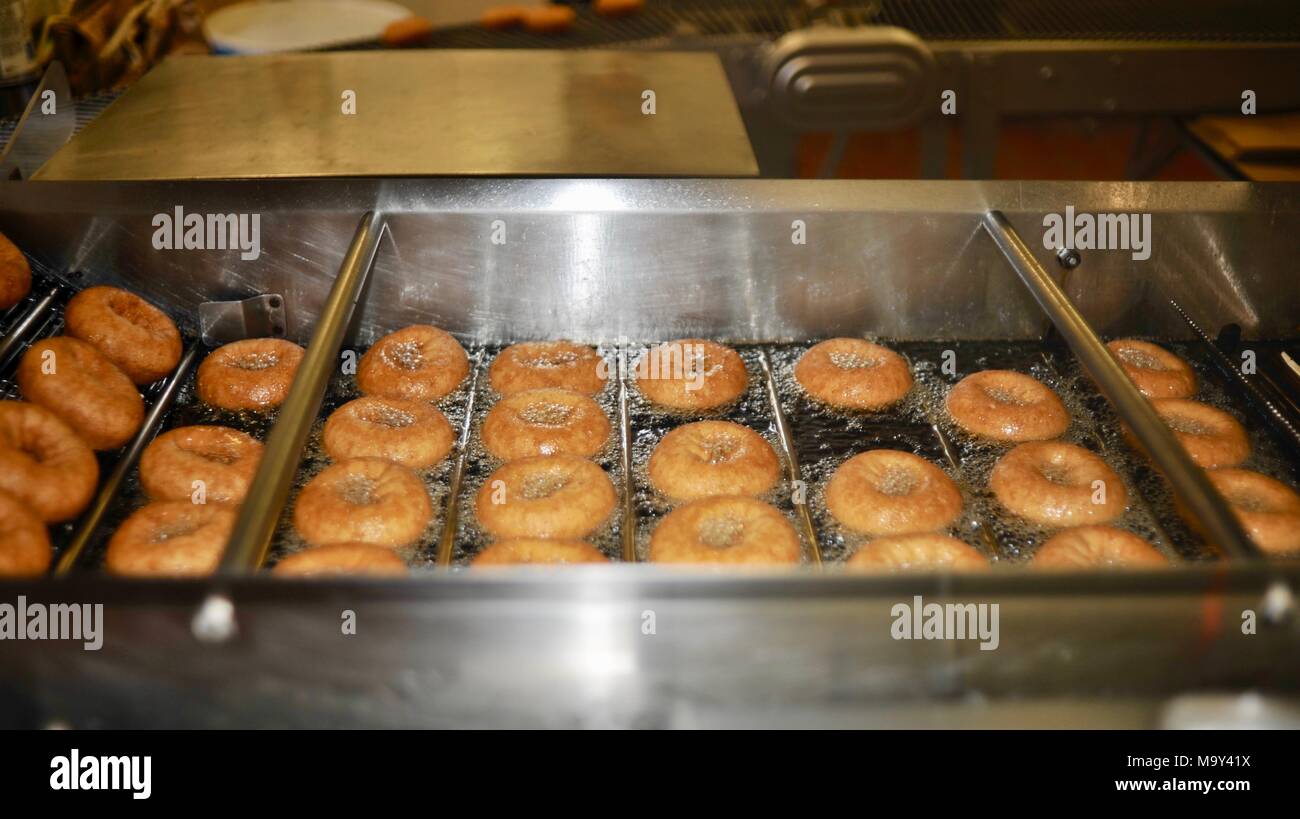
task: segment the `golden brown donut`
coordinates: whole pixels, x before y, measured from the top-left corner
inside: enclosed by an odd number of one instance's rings
[[[287,396],[305,351],[298,345],[283,339],[263,338],[241,340],[224,345],[209,353],[200,366],[197,375],[197,392],[202,401],[212,406],[232,411],[251,411],[271,409],[279,406]]]
[[[802,551],[799,538],[793,526],[775,507],[756,499],[740,496],[718,496],[698,500],[679,507],[663,518],[652,534],[649,547],[650,561],[669,563],[743,564],[789,564],[799,562]]]
[[[96,490],[99,473],[98,461],[90,448],[69,426],[48,410],[35,404],[17,401],[0,401],[0,489],[18,498],[27,509],[46,522],[59,522],[73,518],[88,505]]]
[[[239,504],[243,501],[261,460],[263,447],[260,441],[245,433],[228,427],[197,425],[173,429],[155,438],[146,448],[141,457],[139,466],[141,485],[152,500],[194,501],[195,481],[202,481],[204,502]]]
[[[608,441],[611,429],[608,419],[598,404],[587,396],[567,390],[546,388],[517,393],[497,402],[488,413],[483,423],[481,434],[484,445],[492,455],[503,460],[511,460],[527,456],[564,454],[589,457],[599,452]]]
[[[1032,442],[1019,445],[1000,459],[992,470],[989,484],[1000,503],[1011,512],[1036,523],[1060,527],[1109,522],[1123,514],[1127,505],[1127,490],[1117,474],[1097,455],[1079,446],[1057,442]],[[1099,481],[1105,485],[1099,490],[1093,484]]]
[[[1151,405],[1164,422],[1168,425],[1193,461],[1205,469],[1236,466],[1249,457],[1251,450],[1249,439],[1243,426],[1228,413],[1205,404],[1190,400],[1177,398],[1153,399]]]
[[[577,539],[585,537],[598,529],[608,520],[616,501],[615,491],[609,478],[599,466],[576,456],[557,455],[528,457],[508,462],[493,473],[483,484],[476,496],[476,514],[483,529],[496,539],[531,538]]]
[[[116,449],[129,441],[143,423],[144,405],[141,396],[129,378],[91,345],[70,337],[54,337],[37,342],[28,349],[19,365],[17,377],[20,390],[29,401],[44,406],[72,427],[91,448],[98,450]]]
[[[858,549],[844,564],[847,570],[858,572],[944,571],[976,571],[989,569],[989,562],[980,552],[956,538],[936,533],[916,533],[875,539]]]
[[[490,8],[484,11],[480,18],[480,24],[484,27],[491,30],[502,30],[522,25],[528,12],[528,7],[521,5],[511,5]]]
[[[52,549],[44,522],[31,513],[25,503],[18,498],[6,492],[0,491],[0,577],[24,577],[40,575],[47,571],[52,560]]]
[[[576,11],[568,6],[554,5],[546,5],[527,8],[523,20],[524,26],[530,31],[538,33],[562,33],[571,29],[576,19]]]
[[[710,410],[729,404],[741,396],[748,386],[748,374],[742,358],[731,348],[702,339],[684,339],[664,343],[650,349],[637,360],[634,369],[636,383],[641,393],[654,404],[676,410]]]
[[[179,363],[182,350],[182,341],[177,327],[165,313],[136,295],[118,288],[98,286],[81,291],[70,300],[65,310],[66,334],[91,344],[118,367],[137,385],[147,385],[169,375]]]
[[[365,354],[358,365],[357,384],[363,393],[374,396],[422,401],[437,401],[456,389],[469,372],[469,362],[464,350],[454,337],[442,330],[428,325],[413,325],[383,336]]]
[[[575,564],[608,562],[608,558],[587,541],[568,539],[514,538],[493,543],[481,552],[470,563],[475,568],[529,564]]]
[[[7,310],[20,302],[30,292],[32,280],[30,266],[24,254],[4,234],[0,233],[0,311]]]
[[[121,525],[110,540],[106,556],[106,568],[114,574],[182,576],[211,574],[215,571],[230,537],[236,517],[236,508],[219,504],[193,504],[187,501],[157,501],[149,504],[136,511]]]
[[[645,0],[594,0],[592,7],[595,13],[600,16],[614,18],[633,14],[643,9],[645,4]]]
[[[1215,469],[1206,473],[1215,487],[1227,501],[1246,532],[1261,551],[1274,555],[1300,555],[1300,497],[1295,490],[1283,483],[1262,474],[1242,469]]]
[[[286,556],[279,561],[271,572],[277,576],[308,577],[343,575],[386,576],[403,576],[409,573],[406,563],[389,548],[363,543],[341,543],[311,547]]]
[[[544,388],[558,388],[593,396],[601,392],[605,384],[604,361],[594,348],[567,341],[534,341],[514,344],[504,349],[494,359],[489,369],[489,384],[494,391],[507,397],[521,392]]]
[[[1034,568],[1052,569],[1129,568],[1164,567],[1168,565],[1168,559],[1143,539],[1134,534],[1107,526],[1091,525],[1075,527],[1059,532],[1039,547],[1029,563]]]
[[[1069,426],[1070,417],[1062,401],[1050,388],[1033,378],[1014,371],[990,370],[972,374],[963,379],[949,391],[945,404],[949,414],[958,426],[975,436],[1002,441],[1031,441],[1052,439],[1064,433]]]
[[[837,521],[850,530],[871,536],[896,535],[937,531],[950,526],[961,513],[963,502],[960,490],[942,469],[912,453],[892,450],[871,450],[850,458],[835,471],[827,485],[825,496],[828,510]]]
[[[651,482],[657,490],[673,500],[689,500],[716,495],[763,495],[772,489],[780,478],[780,462],[773,448],[761,435],[744,425],[725,421],[701,421],[681,426],[671,431],[660,440],[649,459],[648,474]]]
[[[815,399],[834,407],[857,410],[880,410],[895,404],[907,395],[914,382],[907,361],[892,350],[859,338],[835,338],[818,343],[803,354],[794,368],[795,377],[804,390]]]
[[[366,396],[346,403],[329,416],[323,431],[323,445],[330,459],[337,460],[360,457],[374,457],[392,461],[413,469],[423,469],[439,463],[447,457],[455,442],[454,432],[443,414],[429,403]]]
[[[1121,367],[1143,395],[1149,398],[1187,398],[1195,394],[1197,387],[1197,379],[1191,367],[1179,357],[1157,345],[1134,339],[1121,339],[1110,342],[1106,345],[1118,361]]]
[[[425,531],[433,516],[433,508],[425,486],[413,470],[396,463],[378,458],[354,458],[333,464],[314,477],[300,493],[294,511],[294,526],[303,538],[314,545],[359,542],[389,547],[401,547],[416,542]]]

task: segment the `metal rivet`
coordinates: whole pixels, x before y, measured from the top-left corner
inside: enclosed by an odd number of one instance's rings
[[[226,595],[214,594],[205,599],[192,620],[192,632],[197,639],[204,642],[220,643],[228,641],[238,632],[234,615],[235,611],[233,603]]]

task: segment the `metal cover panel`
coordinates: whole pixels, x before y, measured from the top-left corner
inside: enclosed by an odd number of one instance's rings
[[[758,167],[719,59],[713,54],[531,51],[411,51],[229,57],[176,57],[151,72],[46,164],[37,178],[143,180],[402,175],[583,176],[756,176]],[[642,114],[642,95],[647,89],[656,92],[656,114]],[[341,113],[343,91],[356,91],[356,114]]]

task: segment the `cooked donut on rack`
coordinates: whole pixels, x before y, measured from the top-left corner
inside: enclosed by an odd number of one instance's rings
[[[475,501],[476,516],[481,527],[496,539],[532,537],[566,539],[584,538],[594,532],[608,521],[616,502],[616,494],[610,479],[598,465],[576,456],[556,455],[527,457],[508,462],[492,473],[479,489]]]
[[[66,334],[91,344],[120,369],[137,385],[148,385],[168,375],[178,366],[182,350],[182,341],[177,327],[165,313],[135,294],[113,287],[97,286],[81,291],[68,302],[65,311]]]
[[[1165,556],[1137,535],[1108,526],[1088,525],[1066,529],[1054,535],[1037,549],[1030,561],[1031,567],[1044,569],[1141,568],[1165,567],[1170,563]]]
[[[672,500],[692,500],[713,495],[737,495],[758,496],[769,492],[780,478],[780,462],[773,448],[761,435],[744,425],[727,421],[700,421],[677,427],[665,435],[656,446],[648,462],[647,472],[654,488]]]
[[[112,450],[124,445],[140,428],[144,415],[144,402],[135,385],[127,376],[91,345],[71,337],[55,337],[38,341],[30,347],[21,360],[17,373],[19,388],[25,398],[48,409],[72,427],[91,448],[98,450]]]
[[[99,466],[94,453],[76,432],[52,412],[38,405],[19,401],[0,401],[0,489],[13,495],[32,513],[45,522],[61,522],[75,517],[91,502],[98,484]]]
[[[552,539],[523,537],[498,541],[490,545],[473,558],[471,565],[476,568],[528,564],[579,564],[608,562],[608,558],[588,542],[574,539]]]
[[[999,502],[1011,512],[1030,521],[1044,525],[1061,527],[1110,522],[1122,515],[1127,506],[1128,494],[1123,482],[1101,457],[1079,446],[1058,442],[1031,442],[1018,445],[996,463],[989,478],[989,485]]]
[[[543,388],[513,394],[498,401],[488,413],[482,425],[481,436],[484,445],[491,454],[505,461],[529,456],[562,454],[589,457],[599,452],[609,440],[611,429],[608,418],[598,404],[589,396],[563,389]]]
[[[503,396],[510,396],[520,392],[545,388],[558,388],[593,396],[602,391],[606,381],[604,361],[594,348],[567,341],[534,341],[514,344],[504,349],[494,358],[488,372],[489,384],[494,391]]]
[[[4,234],[0,232],[0,311],[7,310],[20,302],[30,292],[32,281],[30,266],[24,254]]]
[[[242,431],[222,426],[197,425],[176,428],[160,435],[147,446],[140,459],[139,468],[141,485],[150,498],[157,500],[192,501],[201,490],[203,502],[239,504],[243,501],[259,465],[263,449],[261,442]]]
[[[24,501],[8,492],[0,491],[0,577],[23,577],[40,575],[47,571],[52,560],[52,549],[44,522],[30,511]]]
[[[989,569],[989,562],[979,551],[960,540],[940,533],[917,533],[913,534],[877,538],[859,548],[844,562],[845,570],[860,572],[944,571],[977,571]]]
[[[155,501],[137,510],[117,530],[109,541],[105,561],[106,568],[114,574],[176,576],[207,575],[215,571],[229,539],[236,519],[236,507],[219,504],[194,504],[187,501]]]
[[[544,5],[525,7],[522,21],[525,28],[530,31],[543,34],[556,34],[569,31],[576,21],[577,13],[574,9],[563,5]]]
[[[741,496],[716,496],[698,500],[679,507],[663,518],[652,533],[649,548],[650,561],[665,563],[725,564],[737,565],[790,564],[799,562],[802,551],[799,537],[790,522],[773,506],[753,498]]]
[[[1229,413],[1199,402],[1177,398],[1165,398],[1151,400],[1152,407],[1170,429],[1196,464],[1206,469],[1237,466],[1250,456],[1251,448],[1248,436],[1243,426]]]
[[[826,486],[825,498],[828,511],[842,525],[855,532],[871,536],[896,535],[938,531],[950,526],[961,513],[963,502],[960,490],[944,471],[927,460],[908,452],[878,449],[858,454],[840,465]]]
[[[1282,482],[1262,474],[1244,469],[1227,468],[1207,471],[1207,476],[1227,502],[1249,536],[1260,550],[1271,555],[1287,555],[1300,556],[1300,494]]]
[[[964,378],[950,390],[945,402],[948,414],[959,427],[976,436],[994,440],[1014,442],[1046,440],[1061,436],[1069,426],[1070,416],[1060,398],[1047,386],[1027,375],[1008,370],[989,370],[972,374]]]
[[[813,398],[834,407],[855,410],[880,410],[893,405],[904,398],[912,387],[913,379],[908,363],[901,355],[887,348],[859,338],[835,338],[818,343],[803,354],[795,365],[794,375],[801,387]]]
[[[415,543],[425,531],[433,516],[433,507],[424,484],[414,471],[394,462],[376,458],[355,458],[334,463],[311,479],[298,496],[293,515],[295,529],[308,542],[315,545],[355,542],[391,547],[401,547]]]
[[[327,454],[333,461],[361,457],[383,458],[416,470],[428,468],[443,461],[451,451],[455,438],[451,425],[438,409],[425,402],[366,396],[348,402],[330,414],[323,431],[322,442]]]
[[[383,336],[364,354],[358,366],[356,377],[358,386],[365,395],[430,402],[441,399],[456,389],[469,373],[469,360],[463,348],[455,338],[441,329],[428,325],[413,325]]]
[[[637,387],[643,396],[652,403],[672,410],[691,411],[713,410],[732,403],[744,393],[748,385],[748,374],[743,360],[734,349],[703,339],[683,339],[664,343],[647,350],[635,363],[633,371]]]
[[[281,558],[272,570],[273,575],[288,577],[309,577],[347,575],[374,576],[403,576],[409,573],[406,563],[390,548],[364,543],[340,543],[322,546],[310,547]]]
[[[1191,367],[1179,357],[1157,345],[1136,339],[1120,339],[1109,342],[1106,346],[1116,358],[1124,371],[1143,395],[1149,398],[1187,398],[1195,394],[1197,387],[1197,379]]]
[[[220,347],[208,354],[198,369],[197,390],[199,397],[210,406],[232,411],[254,411],[271,409],[279,406],[287,396],[305,351],[298,345],[284,339],[260,338],[236,341]]]

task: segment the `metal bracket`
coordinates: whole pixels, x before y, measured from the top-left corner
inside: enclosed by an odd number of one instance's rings
[[[281,294],[266,294],[239,301],[205,302],[199,305],[199,314],[202,340],[209,346],[217,346],[239,340],[251,338],[280,337],[284,335],[286,326],[284,299]]]

